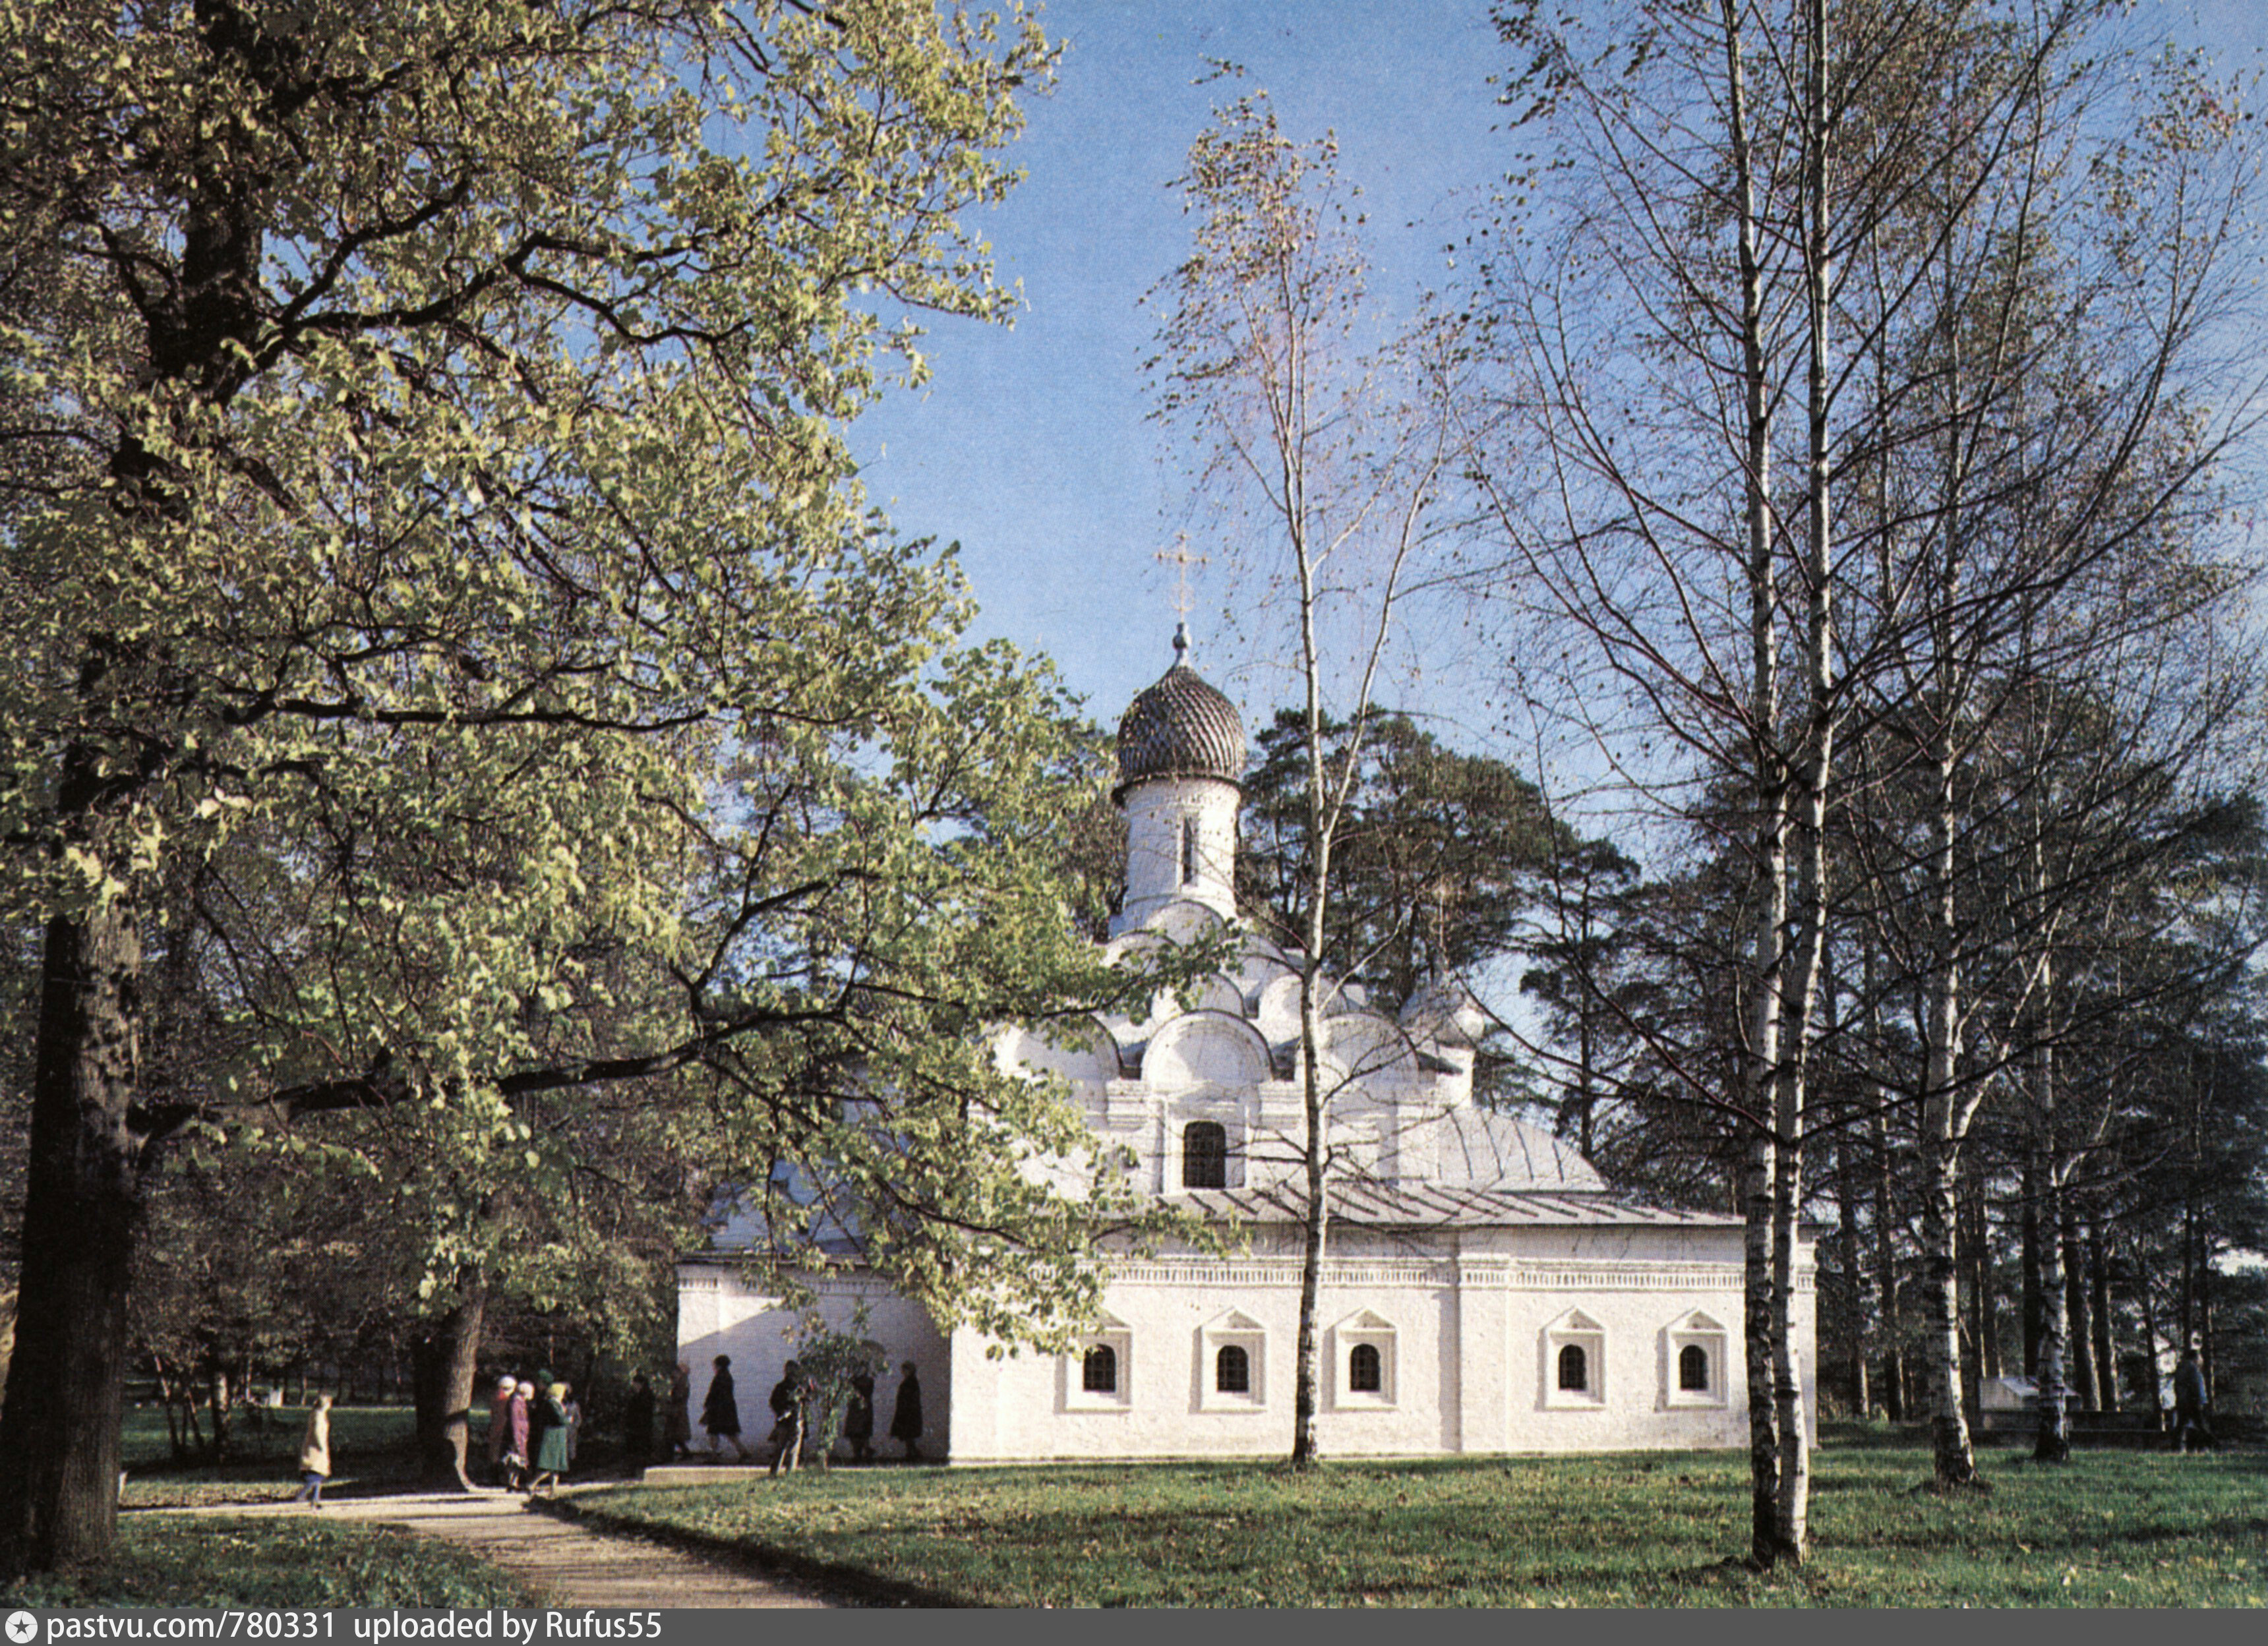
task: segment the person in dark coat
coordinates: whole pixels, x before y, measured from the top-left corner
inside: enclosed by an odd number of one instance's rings
[[[722,1443],[729,1438],[738,1459],[745,1462],[753,1456],[742,1443],[733,1381],[731,1376],[729,1356],[720,1354],[715,1357],[712,1380],[703,1402],[703,1425],[709,1436],[711,1454],[721,1457]]]
[[[797,1470],[804,1437],[806,1400],[812,1392],[799,1363],[792,1360],[785,1363],[783,1378],[772,1387],[768,1403],[775,1422],[770,1437],[774,1451],[769,1472],[773,1475]]]
[[[517,1382],[507,1408],[507,1448],[504,1459],[504,1484],[510,1490],[519,1490],[526,1476],[532,1452],[534,1385],[524,1378]]]
[[[2191,1438],[2194,1435],[2198,1445],[2212,1449],[2216,1444],[2206,1418],[2206,1384],[2193,1348],[2183,1350],[2173,1377],[2176,1407],[2176,1451],[2184,1452],[2192,1449]]]
[[[673,1373],[664,1417],[663,1444],[665,1461],[675,1462],[692,1454],[691,1440],[693,1432],[689,1410],[690,1370],[688,1363],[677,1363]]]
[[[902,1378],[898,1389],[889,1435],[904,1444],[906,1460],[919,1460],[918,1442],[924,1429],[921,1392],[915,1363],[907,1360],[902,1366]]]
[[[542,1471],[540,1460],[552,1421],[547,1397],[554,1378],[549,1368],[540,1369],[532,1383],[524,1382],[520,1386],[527,1414],[526,1468],[521,1489],[533,1493]]]
[[[874,1378],[862,1370],[850,1378],[851,1394],[845,1415],[843,1434],[851,1448],[853,1461],[862,1463],[871,1461],[871,1444],[874,1425]]]
[[[554,1492],[561,1477],[571,1468],[570,1429],[565,1406],[571,1391],[564,1382],[552,1382],[547,1386],[534,1409],[538,1426],[532,1464],[535,1473],[527,1488],[531,1495],[540,1489],[549,1495]]]
[[[642,1372],[634,1375],[631,1390],[625,1403],[623,1421],[626,1460],[632,1469],[642,1469],[652,1459],[656,1399],[646,1375]]]

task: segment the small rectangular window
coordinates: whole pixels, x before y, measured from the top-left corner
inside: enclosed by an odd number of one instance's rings
[[[1195,1121],[1184,1128],[1182,1182],[1183,1188],[1224,1188],[1227,1187],[1227,1146],[1226,1128],[1216,1121]]]

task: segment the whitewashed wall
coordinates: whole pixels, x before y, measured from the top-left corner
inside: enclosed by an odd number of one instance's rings
[[[1743,1447],[1747,1444],[1738,1229],[1494,1229],[1421,1243],[1374,1239],[1377,1251],[1329,1262],[1318,1319],[1324,1335],[1319,1444],[1338,1457]],[[833,1282],[821,1298],[829,1322],[846,1326],[857,1301],[867,1302],[870,1335],[920,1366],[930,1433],[924,1451],[959,1463],[1178,1457],[1270,1457],[1288,1451],[1292,1437],[1298,1261],[1278,1249],[1242,1258],[1166,1257],[1123,1263],[1105,1296],[1108,1319],[1096,1336],[1118,1354],[1120,1389],[1110,1398],[1083,1391],[1079,1354],[994,1356],[972,1332],[943,1340],[920,1311],[867,1282]],[[762,1400],[788,1355],[790,1317],[719,1269],[687,1264],[680,1339],[698,1375],[718,1350],[732,1354],[752,1441]],[[1246,1401],[1212,1392],[1212,1349],[1231,1340],[1248,1348],[1256,1388]],[[1358,1339],[1383,1348],[1388,1388],[1372,1397],[1346,1387],[1349,1349]],[[1569,1341],[1584,1346],[1595,1384],[1588,1396],[1567,1397],[1556,1388],[1556,1348]],[[1707,1347],[1712,1388],[1697,1396],[1677,1388],[1676,1352],[1687,1341]],[[1808,1410],[1816,1411],[1808,1251],[1800,1341]],[[887,1430],[895,1375],[877,1388],[878,1431]]]

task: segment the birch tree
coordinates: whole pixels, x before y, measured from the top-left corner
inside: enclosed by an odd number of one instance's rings
[[[2026,1081],[2052,1091],[2053,938],[2081,885],[2157,849],[2133,784],[2146,772],[2169,783],[2209,750],[2243,687],[2216,627],[2242,569],[2213,545],[2216,467],[2256,421],[2257,385],[2211,372],[2202,351],[2229,317],[2231,256],[2245,187],[2234,117],[2192,62],[2161,62],[2130,79],[2090,9],[2066,8],[1981,28],[1943,80],[1944,160],[1865,247],[1866,284],[1884,315],[1873,429],[1861,457],[1880,553],[1867,586],[1882,638],[1867,713],[1921,782],[1880,790],[1918,800],[1929,841],[1914,896],[1931,911],[1913,952],[1926,998],[1918,1096],[1923,1122],[1925,1303],[1937,1475],[1948,1485],[1977,1479],[1962,1400],[1955,1233],[1962,1155],[1979,1105],[2014,1075],[2007,1039],[1976,1048],[1973,1018],[2007,987],[2023,998]],[[2122,727],[2095,775],[2052,797],[2047,786],[2073,773],[2023,732],[2043,703],[2091,698]],[[2039,856],[2051,832],[2089,812],[2104,819],[2086,861]],[[1987,843],[2017,817],[2032,818],[2031,847]],[[2029,856],[2031,890],[2019,893],[2003,877]],[[2220,405],[2205,415],[2197,397],[2208,379]]]
[[[1397,610],[1436,529],[1441,489],[1457,453],[1444,385],[1457,362],[1454,336],[1437,325],[1385,347],[1365,348],[1373,319],[1351,197],[1336,175],[1331,142],[1303,145],[1285,137],[1263,94],[1232,103],[1193,143],[1180,188],[1194,222],[1192,255],[1150,294],[1163,307],[1151,371],[1159,417],[1188,440],[1201,485],[1271,592],[1280,593],[1300,685],[1300,930],[1292,935],[1300,966],[1303,1135],[1294,1142],[1305,1209],[1292,1463],[1314,1463],[1319,1400],[1317,1308],[1333,1180],[1332,1099],[1358,1073],[1334,1076],[1324,1059],[1324,1021],[1334,1010],[1335,857],[1370,749],[1375,686],[1393,637]]]

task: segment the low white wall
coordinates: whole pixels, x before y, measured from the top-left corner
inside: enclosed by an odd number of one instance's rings
[[[725,1265],[694,1261],[680,1264],[679,1358],[691,1366],[696,1446],[707,1444],[700,1428],[700,1409],[715,1355],[730,1356],[745,1444],[770,1459],[762,1443],[771,1426],[768,1396],[793,1354],[803,1314],[780,1306],[777,1297],[749,1288],[734,1270]],[[818,1288],[815,1309],[829,1329],[857,1334],[882,1346],[889,1368],[876,1382],[874,1449],[878,1456],[897,1458],[903,1447],[888,1437],[903,1361],[915,1362],[923,1394],[924,1434],[919,1444],[924,1457],[939,1459],[948,1455],[954,1386],[950,1348],[925,1311],[872,1280],[850,1278],[822,1281]]]

